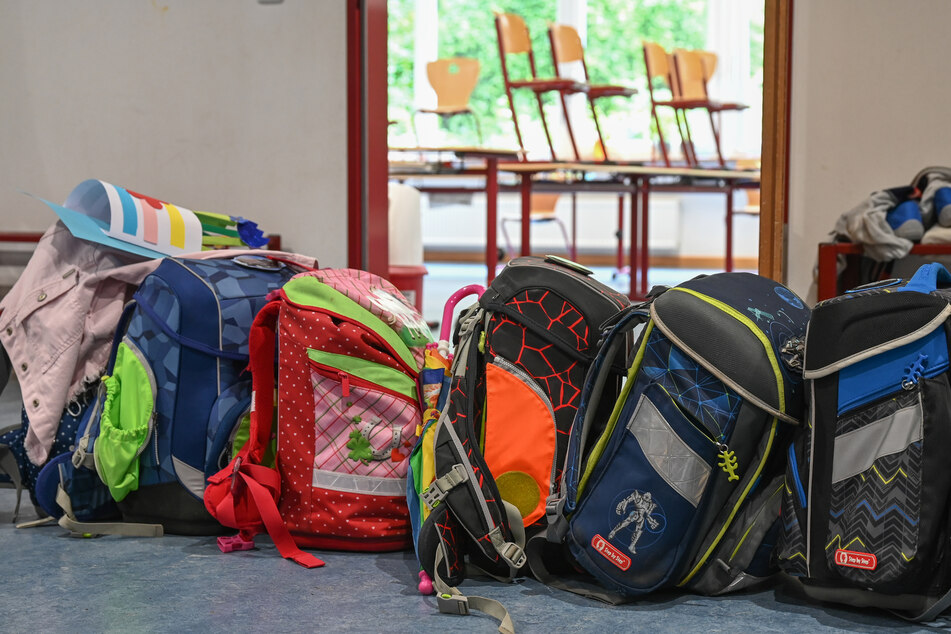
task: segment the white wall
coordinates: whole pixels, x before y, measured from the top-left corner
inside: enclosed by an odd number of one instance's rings
[[[256,220],[265,231],[281,233],[286,249],[318,256],[322,265],[346,265],[346,19],[345,2],[289,0],[277,5],[263,5],[254,0],[102,0],[72,1],[2,0],[0,6],[0,230],[42,230],[55,219],[40,202],[18,193],[19,189],[61,203],[72,188],[86,178],[97,178],[194,209],[239,215]]]
[[[789,223],[787,262],[788,282],[793,290],[815,302],[813,275],[818,243],[827,237],[840,213],[848,211],[875,189],[907,184],[922,166],[951,164],[951,127],[949,123],[951,38],[947,37],[951,16],[951,3],[946,0],[825,0],[796,2],[794,8],[792,67]]]

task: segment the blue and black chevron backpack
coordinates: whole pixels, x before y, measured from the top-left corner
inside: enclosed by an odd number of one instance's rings
[[[84,523],[67,510],[59,523],[75,532],[102,534],[215,534],[225,530],[206,510],[202,500],[207,479],[230,462],[235,447],[248,432],[247,425],[251,402],[251,378],[248,367],[248,336],[251,323],[271,292],[283,286],[299,270],[279,260],[257,255],[242,255],[231,258],[202,260],[167,258],[143,282],[122,314],[104,376],[101,380],[88,425],[77,440],[74,455],[64,470],[64,481],[87,469],[96,472],[121,510],[123,522],[114,524]]]
[[[949,382],[949,318],[951,314],[951,276],[941,264],[924,264],[911,279],[894,279],[863,286],[816,305],[805,342],[804,366],[809,414],[789,450],[783,508],[783,529],[777,554],[784,571],[800,580],[805,593],[820,600],[886,608],[912,620],[930,621],[951,604],[951,530],[951,471],[948,467],[948,452],[951,447],[951,386]]]
[[[672,288],[654,289],[651,300],[622,314],[606,332],[571,429],[562,485],[547,503],[547,542],[566,546],[573,559],[597,581],[568,579],[549,573],[530,542],[529,557],[533,573],[548,584],[614,603],[663,589],[680,588],[704,594],[717,594],[746,587],[777,570],[769,564],[779,517],[785,444],[803,416],[802,381],[795,350],[800,349],[810,312],[802,300],[779,283],[750,273],[722,273],[699,277]],[[612,376],[609,360],[624,346],[624,334],[639,327],[640,333],[623,387],[607,422],[597,420],[606,381]]]

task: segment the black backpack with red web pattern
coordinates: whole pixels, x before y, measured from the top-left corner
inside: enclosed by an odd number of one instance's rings
[[[478,597],[464,597],[454,587],[465,578],[466,559],[495,576],[512,579],[524,564],[524,536],[544,528],[547,496],[558,489],[567,449],[567,441],[589,367],[597,353],[603,324],[631,304],[626,296],[593,279],[589,270],[562,258],[526,256],[510,261],[476,304],[462,314],[458,323],[450,393],[436,428],[434,446],[435,480],[420,497],[432,511],[420,531],[417,548],[421,563],[436,585],[442,612],[468,612],[468,606],[490,612]],[[625,363],[620,358],[615,389],[619,389]]]

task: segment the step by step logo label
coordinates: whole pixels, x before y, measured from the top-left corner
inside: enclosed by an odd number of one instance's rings
[[[866,570],[874,570],[877,566],[877,557],[873,554],[838,549],[835,553],[835,563],[840,566],[856,568]]]
[[[591,539],[591,544],[593,548],[610,562],[620,569],[624,571],[628,570],[631,564],[631,559],[625,555],[611,544],[604,538],[597,534]]]

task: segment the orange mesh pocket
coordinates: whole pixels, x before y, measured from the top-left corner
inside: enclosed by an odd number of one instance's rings
[[[499,357],[486,366],[486,403],[484,431],[484,457],[504,500],[518,508],[527,527],[544,516],[546,499],[549,493],[556,443],[556,432],[553,410],[549,399],[533,379],[520,369]]]

